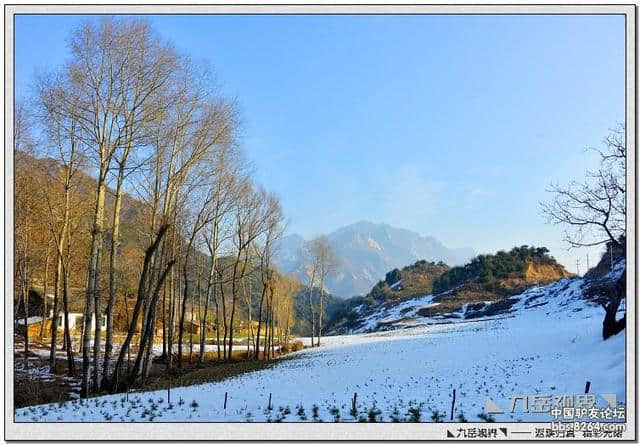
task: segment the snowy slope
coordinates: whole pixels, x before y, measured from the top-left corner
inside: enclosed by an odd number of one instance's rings
[[[484,411],[486,395],[505,409],[511,395],[559,395],[584,393],[585,380],[591,381],[591,392],[595,394],[616,394],[618,403],[624,403],[625,373],[624,332],[604,342],[601,337],[603,309],[581,299],[582,279],[565,279],[544,287],[533,288],[518,296],[511,313],[490,318],[458,319],[446,324],[419,324],[404,329],[366,334],[326,337],[321,347],[303,350],[272,368],[236,377],[222,382],[171,389],[172,405],[168,405],[166,391],[130,394],[128,402],[123,395],[113,395],[55,405],[45,405],[17,410],[16,421],[308,421],[316,420],[332,421],[339,415],[341,421],[355,421],[360,417],[367,420],[370,414],[388,422],[393,419],[408,420],[419,412],[421,421],[431,421],[432,409],[449,416],[452,388],[457,389],[456,416],[462,412],[469,421],[480,421],[476,416]],[[523,413],[495,415],[497,421],[550,421],[549,414]],[[403,315],[430,303],[430,297],[423,297],[415,306],[405,306]],[[357,391],[357,413],[350,413],[353,393]],[[225,391],[228,395],[227,410],[223,409]],[[272,410],[267,409],[270,393],[272,398]]]
[[[367,333],[377,331],[383,331],[438,324],[467,322],[478,319],[482,320],[513,315],[517,312],[534,308],[540,306],[547,306],[546,311],[566,313],[572,311],[581,311],[589,302],[582,300],[583,290],[593,282],[585,279],[562,279],[545,286],[535,286],[530,288],[523,293],[501,301],[488,301],[470,306],[466,304],[456,311],[427,317],[419,315],[418,310],[440,305],[433,295],[420,296],[404,300],[398,303],[394,301],[383,303],[366,312],[363,305],[354,308],[361,316],[359,323],[350,333]],[[625,268],[625,260],[616,263],[613,270],[597,281],[613,281],[619,278]],[[483,316],[485,312],[498,312],[497,316]],[[571,308],[566,310],[570,304]]]

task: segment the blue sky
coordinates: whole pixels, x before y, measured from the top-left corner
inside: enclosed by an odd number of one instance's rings
[[[599,144],[612,126],[624,121],[624,16],[434,16],[147,16],[157,31],[179,49],[212,64],[222,93],[238,99],[243,120],[243,144],[247,157],[255,164],[256,180],[280,196],[289,221],[289,231],[309,237],[361,220],[384,222],[438,238],[449,247],[471,247],[482,253],[524,244],[545,246],[573,272],[578,256],[583,264],[587,250],[565,251],[559,227],[546,225],[537,203],[548,198],[545,188],[550,182],[579,178],[597,159],[584,148]],[[27,96],[36,71],[60,65],[67,55],[66,37],[86,16],[21,16],[16,18],[16,96]],[[592,265],[598,249],[590,251]]]

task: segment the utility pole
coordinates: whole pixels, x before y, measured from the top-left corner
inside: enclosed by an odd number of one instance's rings
[[[579,259],[576,259],[576,271],[578,272],[576,272],[578,276],[580,276],[579,269],[579,261],[580,263]]]
[[[586,269],[588,272],[590,268],[589,267],[589,255],[587,252],[586,257]]]

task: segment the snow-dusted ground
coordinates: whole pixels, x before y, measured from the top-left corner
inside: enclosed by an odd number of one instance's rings
[[[418,309],[436,306],[440,303],[433,302],[433,295],[427,295],[406,300],[398,304],[392,305],[383,305],[362,319],[362,325],[357,329],[353,333],[363,333],[372,331],[381,324],[393,323],[398,327],[409,327],[415,325],[412,321],[416,318]],[[355,309],[359,312],[363,310],[362,305]]]
[[[171,405],[165,391],[129,394],[128,400],[121,394],[61,404],[44,405],[16,410],[16,421],[308,421],[316,420],[333,421],[338,415],[341,421],[355,421],[359,417],[369,420],[370,412],[380,420],[408,420],[419,412],[421,421],[431,421],[432,411],[437,410],[449,419],[452,388],[457,390],[455,415],[462,413],[471,421],[479,421],[477,415],[483,412],[487,395],[503,408],[507,414],[493,416],[499,421],[551,421],[548,414],[508,412],[511,395],[576,395],[584,392],[585,381],[591,381],[591,394],[616,394],[619,405],[625,401],[625,343],[624,332],[606,341],[601,336],[603,309],[582,300],[580,290],[583,280],[564,279],[545,287],[533,288],[518,296],[512,313],[487,319],[459,320],[446,324],[418,325],[405,329],[367,334],[324,337],[322,347],[300,351],[269,369],[246,374],[221,382],[171,389]],[[357,413],[350,413],[353,393],[357,392]],[[415,305],[420,308],[429,303],[431,297],[425,297]],[[402,317],[414,309],[403,308]],[[223,407],[226,392],[228,396],[227,407]],[[605,402],[598,397],[599,405],[605,407]],[[268,409],[270,393],[272,409]]]

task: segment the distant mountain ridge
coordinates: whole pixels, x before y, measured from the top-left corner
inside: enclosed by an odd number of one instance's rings
[[[366,221],[362,221],[338,229],[326,236],[335,251],[339,261],[336,271],[327,278],[326,291],[346,297],[366,294],[389,270],[422,260],[433,261],[441,261],[449,265],[463,264],[476,254],[471,248],[450,249],[434,237],[424,236],[409,230],[393,227],[387,224],[378,224]],[[301,254],[308,241],[296,234],[284,237],[275,248],[275,264],[282,273],[292,273],[302,278],[306,276]]]

